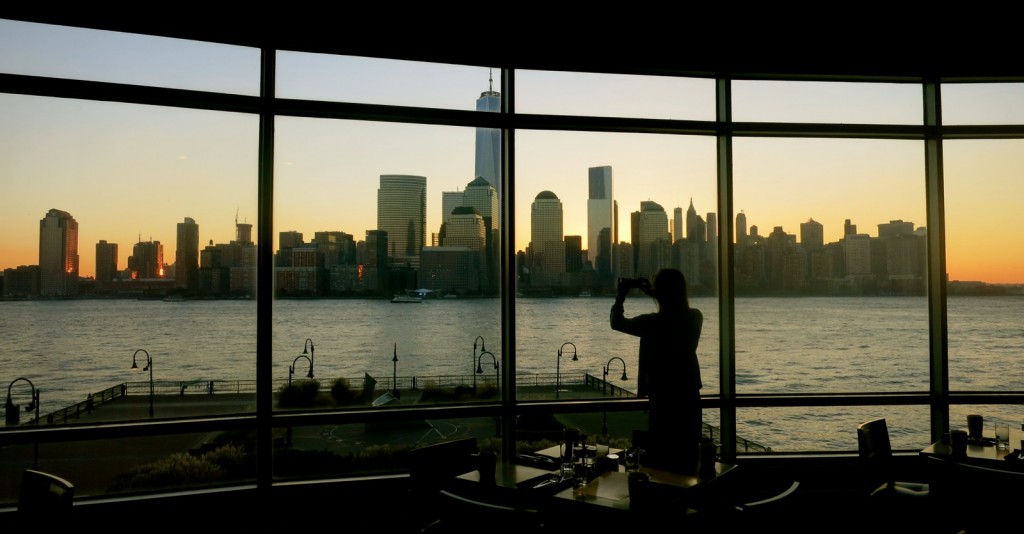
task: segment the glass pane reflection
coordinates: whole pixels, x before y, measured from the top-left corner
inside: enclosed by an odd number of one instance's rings
[[[893,450],[920,450],[931,444],[929,411],[927,406],[879,406],[819,407],[781,407],[737,408],[737,436],[759,445],[762,450],[753,452],[771,452],[780,453],[818,451],[823,452],[856,452],[858,446],[856,429],[861,423],[878,418],[886,418]],[[738,452],[743,452],[742,447],[738,447]]]
[[[274,373],[279,393],[288,381],[320,388],[316,400],[298,407],[327,408],[340,405],[328,394],[340,378],[362,398],[344,406],[380,406],[396,403],[494,402],[497,398],[495,365],[502,361],[498,284],[500,263],[497,191],[484,177],[473,178],[476,130],[469,128],[312,119],[280,118],[276,125],[275,230]]]
[[[976,125],[989,124],[993,125],[1024,124],[1024,83],[947,83],[942,86],[942,120],[945,125]]]
[[[75,498],[136,494],[157,491],[190,490],[247,483],[255,479],[255,430],[233,430],[224,432],[156,435],[38,444],[37,456],[33,458],[34,444],[4,446],[4,459],[0,464],[0,504],[16,503],[18,487],[23,469],[35,468],[64,478],[75,485]]]
[[[736,80],[732,84],[733,120],[751,122],[887,124],[921,124],[923,120],[922,105],[922,91],[920,85],[909,84],[744,80]]]
[[[713,80],[693,78],[566,72],[519,70],[517,74],[517,111],[521,113],[687,120],[715,120],[715,85]]]
[[[705,395],[718,390],[717,266],[717,201],[713,139],[675,136],[523,131],[517,136],[516,261],[516,340],[518,397],[561,399],[563,393],[574,398],[600,398],[609,394],[603,384],[605,367],[610,367],[609,383],[635,396],[639,338],[611,330],[609,316],[619,277],[653,277],[660,268],[680,268],[686,277],[691,305],[702,310],[705,321],[698,350]],[[626,300],[627,316],[657,311],[652,298],[634,295]],[[629,380],[620,380],[622,370],[615,358],[622,358]]]
[[[920,143],[866,140],[794,139],[738,139],[735,143],[735,199],[736,215],[735,256],[737,384],[738,392],[803,393],[926,390],[928,377],[928,319],[925,293],[926,241],[923,170]]]
[[[501,70],[478,67],[376,58],[279,51],[277,65],[277,96],[282,98],[455,109],[496,112],[500,109],[480,109],[468,95],[479,95],[486,91],[501,91]]]
[[[10,380],[24,375],[40,389],[43,421],[64,422],[65,414],[106,408],[144,398],[140,412],[122,412],[125,418],[149,418],[148,401],[151,390],[155,397],[153,418],[172,417],[167,405],[184,400],[199,403],[211,393],[240,392],[254,395],[256,337],[255,242],[239,242],[239,224],[256,218],[257,117],[236,114],[15,95],[0,95],[0,154],[6,194],[0,196],[0,266],[4,271],[4,302],[0,310],[6,334],[0,338],[0,377]],[[197,404],[198,414],[220,410],[215,403]],[[255,411],[255,403],[243,403],[238,410]]]
[[[477,417],[473,418],[455,418],[395,420],[329,425],[282,427],[275,429],[274,476],[279,479],[310,478],[327,478],[408,473],[410,466],[409,452],[417,448],[462,439],[475,439],[478,450],[502,456],[497,417]]]
[[[260,51],[254,48],[136,34],[52,25],[0,19],[0,72],[28,75],[229,93],[254,96],[259,94]]]
[[[1024,348],[1024,336],[1020,336],[1024,303],[1024,236],[1017,230],[1021,200],[1024,196],[1024,183],[1020,178],[1024,165],[1024,140],[958,140],[944,142],[944,186],[945,190],[947,291],[950,389],[961,391],[1020,391],[1024,386],[1024,368],[1016,363]]]

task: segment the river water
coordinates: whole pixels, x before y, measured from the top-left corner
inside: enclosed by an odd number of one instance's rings
[[[39,389],[43,414],[82,401],[87,395],[123,382],[146,380],[129,369],[136,349],[144,349],[152,356],[156,381],[255,380],[256,351],[256,302],[241,300],[168,302],[143,300],[0,301],[0,381],[26,377]],[[821,298],[741,298],[736,301],[736,352],[738,394],[927,392],[929,343],[927,303],[924,297]],[[429,299],[417,304],[394,304],[386,300],[275,300],[273,308],[274,379],[285,379],[293,361],[300,377],[308,364],[299,357],[308,338],[314,344],[315,374],[320,379],[363,377],[470,375],[475,341],[482,339],[487,351],[502,358],[500,308],[498,299]],[[611,298],[518,299],[516,301],[516,369],[520,376],[553,374],[557,367],[564,377],[600,374],[614,356],[624,359],[628,373],[635,376],[638,339],[610,330],[608,320]],[[949,299],[950,386],[953,391],[1024,391],[1024,297],[958,297]],[[882,416],[889,418],[894,444],[915,447],[928,436],[927,407],[829,407],[825,408],[747,408],[738,410],[739,435],[778,450],[848,450],[856,422]],[[704,312],[705,324],[698,352],[706,394],[718,393],[719,324],[717,299],[696,298],[690,303]],[[954,407],[951,422],[959,426],[969,410],[1020,425],[1024,406]],[[627,299],[626,315],[655,311],[650,299]],[[634,382],[619,380],[620,364],[614,361],[608,380],[629,390]],[[18,404],[27,404],[27,384],[13,384],[12,388]],[[715,425],[716,412],[708,410],[704,417]],[[484,356],[484,370],[494,363]],[[579,361],[572,362],[573,345]]]

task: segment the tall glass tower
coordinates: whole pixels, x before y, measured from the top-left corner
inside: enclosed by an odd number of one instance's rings
[[[589,194],[587,207],[588,211],[588,233],[587,240],[588,257],[592,259],[593,266],[597,272],[600,285],[609,286],[613,282],[612,267],[616,262],[612,256],[615,231],[615,226],[612,190],[612,168],[609,166],[589,167]]]
[[[78,224],[69,213],[52,208],[40,222],[39,261],[39,291],[42,296],[69,296],[78,294],[79,257],[78,250]]]
[[[501,174],[500,170],[501,152],[501,133],[499,129],[487,128],[477,128],[476,132],[475,161],[475,178],[484,178],[500,194],[501,189]],[[476,103],[476,111],[500,113],[501,101],[501,93],[493,90],[493,75],[489,81],[489,90],[482,92]]]
[[[388,254],[393,264],[405,264],[414,268],[419,267],[419,257],[426,240],[426,177],[409,175],[381,175],[377,201],[377,229],[388,233]]]

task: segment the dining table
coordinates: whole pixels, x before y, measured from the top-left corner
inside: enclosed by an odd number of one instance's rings
[[[734,463],[716,462],[713,475],[702,478],[694,474],[679,473],[642,465],[631,471],[637,472],[642,485],[634,483],[635,493],[630,492],[630,473],[622,463],[616,463],[613,468],[608,468],[585,479],[566,479],[560,475],[557,462],[547,465],[532,461],[526,463],[498,460],[492,477],[475,470],[456,476],[448,491],[492,503],[500,503],[506,506],[542,511],[550,518],[549,524],[608,526],[613,525],[637,525],[664,520],[666,516],[685,521],[686,516],[695,514],[700,502],[706,499],[739,469]],[[559,445],[525,456],[557,458],[560,453]]]
[[[992,430],[987,428],[980,439],[968,439],[964,454],[955,454],[947,436],[920,451],[929,479],[929,498],[936,509],[940,510],[951,531],[984,532],[1004,530],[1013,522],[1006,517],[1020,507],[1021,491],[1024,485],[1024,430],[1011,426],[1009,446],[1006,450],[997,448]]]
[[[997,448],[993,432],[987,428],[980,439],[972,439],[968,438],[965,455],[959,459],[960,461],[999,469],[1024,470],[1024,441],[1024,429],[1011,426],[1010,431],[1009,447],[1005,449]],[[920,456],[946,459],[954,457],[953,447],[946,436],[920,451]]]

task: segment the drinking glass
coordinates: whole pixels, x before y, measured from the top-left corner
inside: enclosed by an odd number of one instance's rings
[[[982,438],[983,420],[983,415],[972,414],[967,416],[968,432],[968,436],[973,440],[978,440]]]
[[[637,471],[640,467],[640,460],[642,449],[636,448],[629,448],[624,451],[625,461],[624,460],[625,466],[627,472]]]
[[[1009,450],[1009,424],[998,422],[994,424],[994,429],[996,441],[997,449],[1004,450]]]

